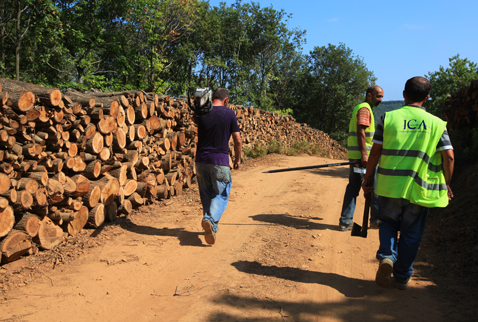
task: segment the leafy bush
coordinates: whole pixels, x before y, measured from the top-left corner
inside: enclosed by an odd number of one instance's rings
[[[279,154],[284,154],[290,156],[298,155],[304,153],[310,155],[325,155],[321,149],[321,148],[308,141],[299,141],[294,143],[292,147],[288,147],[283,143],[272,139],[268,146],[261,143],[256,144],[254,147],[245,147],[243,151],[245,159],[250,159],[263,157],[268,154],[274,153]]]
[[[275,110],[271,111],[277,113],[281,115],[291,115],[293,114],[293,110],[290,108],[286,108],[288,109],[283,109]]]

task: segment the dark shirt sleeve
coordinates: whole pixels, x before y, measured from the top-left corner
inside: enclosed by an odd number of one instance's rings
[[[444,132],[440,138],[439,142],[438,142],[436,151],[438,152],[440,151],[449,150],[453,150],[453,147],[446,128],[445,128]]]
[[[380,119],[377,124],[375,128],[374,136],[371,142],[383,145],[383,135],[384,125],[384,121],[386,114],[384,114]]]

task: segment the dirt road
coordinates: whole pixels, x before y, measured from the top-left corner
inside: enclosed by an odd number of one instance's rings
[[[31,269],[30,277],[24,273],[13,289],[7,292],[0,304],[0,321],[169,321],[441,321],[445,319],[439,303],[426,288],[432,283],[417,272],[413,278],[408,291],[378,288],[373,281],[378,263],[375,256],[378,243],[378,230],[370,230],[368,238],[353,237],[336,229],[348,172],[347,166],[272,174],[263,174],[264,170],[338,162],[334,160],[308,156],[292,157],[272,155],[248,165],[233,174],[233,184],[231,200],[221,222],[216,245],[205,245],[200,225],[201,211],[197,188],[190,189],[187,194],[174,198],[172,204],[167,206],[150,205],[96,232],[71,254],[61,255],[76,257],[66,264],[51,263]],[[364,201],[360,197],[355,222],[360,222]]]

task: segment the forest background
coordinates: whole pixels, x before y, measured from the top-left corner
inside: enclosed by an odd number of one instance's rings
[[[322,130],[341,143],[345,142],[351,111],[356,104],[363,100],[366,89],[377,81],[372,70],[368,69],[362,57],[357,56],[344,43],[315,46],[309,53],[303,53],[302,46],[306,41],[306,30],[288,28],[289,13],[269,7],[261,7],[259,3],[238,1],[231,5],[211,6],[208,2],[195,0],[129,0],[123,1],[95,0],[0,0],[0,77],[9,78],[51,87],[72,88],[81,91],[107,91],[144,90],[176,96],[185,94],[190,87],[226,87],[230,92],[234,103],[292,115],[300,122]],[[478,78],[477,64],[457,55],[449,59],[450,65],[424,75],[432,82],[432,98],[427,104],[427,110],[441,117],[445,98]],[[383,104],[377,114],[402,106],[400,100]]]

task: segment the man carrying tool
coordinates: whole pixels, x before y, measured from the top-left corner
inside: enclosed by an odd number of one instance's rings
[[[367,172],[362,186],[365,194],[371,193],[372,172],[379,161],[375,192],[379,197],[379,218],[381,222],[379,228],[380,245],[376,256],[380,261],[375,280],[379,287],[395,287],[401,290],[406,290],[413,271],[413,262],[416,256],[426,224],[429,208],[447,206],[453,195],[449,185],[454,167],[454,152],[446,128],[446,122],[426,112],[422,105],[430,98],[431,83],[423,77],[415,77],[407,80],[403,94],[405,104],[402,108],[386,113],[379,122],[373,139],[373,145],[367,165]]]
[[[198,127],[198,139],[196,159],[196,169],[198,180],[199,191],[204,214],[201,225],[205,232],[205,239],[208,244],[214,244],[216,239],[216,233],[218,229],[218,223],[227,206],[232,183],[231,174],[229,163],[229,140],[232,134],[234,145],[235,158],[234,163],[234,169],[239,169],[241,161],[242,142],[239,127],[235,113],[227,107],[229,100],[229,92],[225,89],[219,88],[212,95],[212,109],[206,113],[198,114],[196,112],[194,119]]]
[[[349,134],[347,144],[347,158],[351,161],[361,161],[362,167],[367,166],[368,157],[372,144],[372,139],[375,129],[375,123],[372,109],[376,107],[382,102],[383,96],[383,89],[375,84],[367,89],[365,102],[359,104],[354,108],[349,126]],[[361,188],[362,180],[362,175],[354,171],[354,167],[359,165],[350,165],[349,178],[349,182],[346,188],[343,203],[339,225],[339,229],[343,231],[351,230],[353,226],[353,218],[355,210],[356,200]],[[377,224],[377,198],[373,196],[371,202],[372,206],[371,215],[371,227]]]

